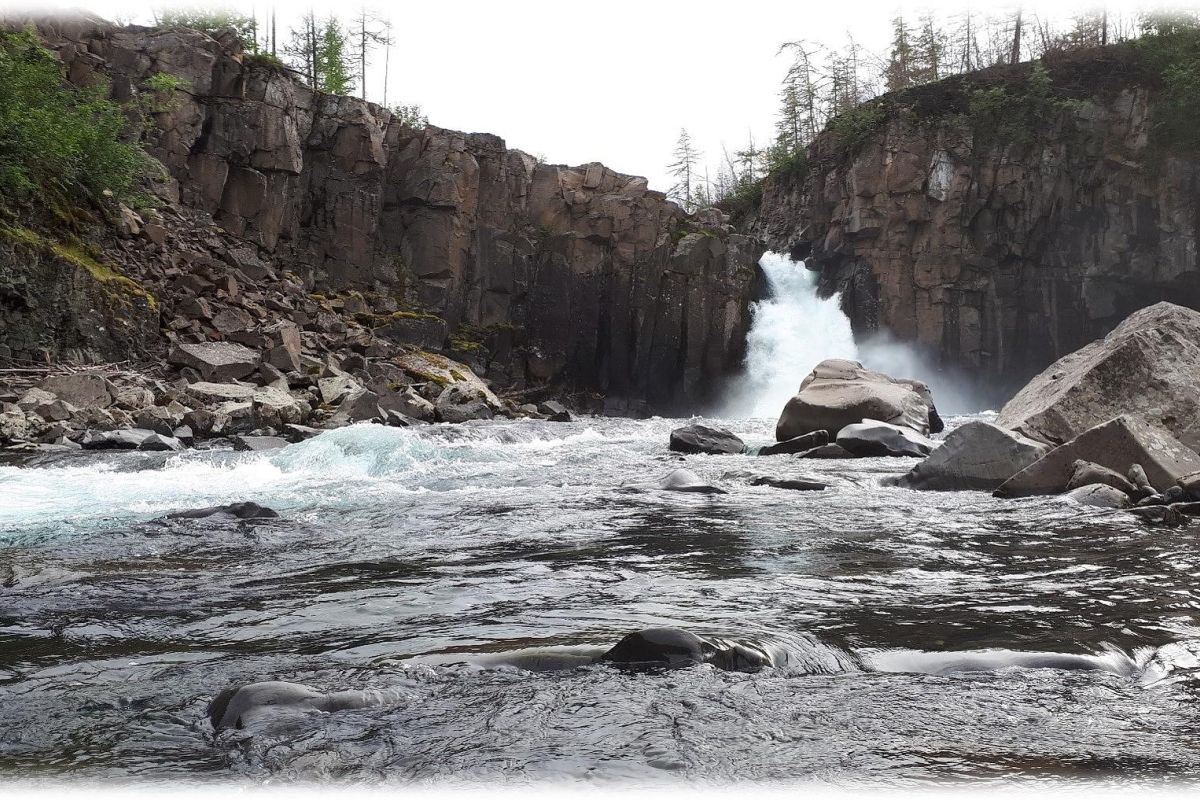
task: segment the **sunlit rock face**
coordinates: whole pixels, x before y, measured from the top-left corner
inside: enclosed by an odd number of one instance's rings
[[[407,127],[384,109],[359,99],[316,94],[289,72],[242,53],[236,41],[184,29],[117,28],[94,18],[34,19],[47,45],[56,50],[73,82],[110,79],[116,99],[144,102],[154,122],[146,149],[164,166],[164,178],[156,189],[162,200],[207,214],[226,232],[248,243],[266,270],[286,270],[301,276],[310,290],[375,292],[432,315],[441,322],[424,326],[415,344],[436,347],[458,340],[477,371],[508,386],[548,382],[663,409],[714,394],[721,376],[741,363],[750,286],[762,248],[756,240],[738,234],[715,209],[690,216],[641,178],[623,175],[596,163],[573,167],[543,164],[492,135]],[[161,72],[184,80],[186,89],[163,97],[148,90],[146,81]],[[28,21],[16,17],[0,18],[0,27],[19,28]]]
[[[1165,300],[1200,309],[1200,272],[1197,268],[1196,183],[1200,167],[1195,159],[1156,145],[1152,135],[1158,110],[1129,50],[1117,47],[1064,57],[1048,65],[1054,87],[1073,98],[1039,116],[1035,125],[983,126],[972,119],[969,102],[971,87],[1002,83],[1018,94],[1027,83],[1028,64],[948,80],[889,96],[881,123],[859,146],[848,149],[829,132],[819,137],[810,152],[808,174],[768,179],[753,230],[765,237],[770,248],[807,257],[808,267],[820,270],[823,292],[839,291],[857,336],[880,330],[929,350],[944,366],[963,370],[1002,399],[1051,362],[1110,331],[1132,311]]]

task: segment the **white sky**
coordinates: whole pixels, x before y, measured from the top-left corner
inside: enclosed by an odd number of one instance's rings
[[[666,168],[681,127],[687,127],[715,174],[723,141],[731,152],[744,146],[750,132],[761,145],[772,136],[779,83],[789,59],[776,53],[781,42],[802,39],[836,47],[845,42],[847,30],[867,49],[884,53],[890,37],[890,21],[899,7],[912,19],[926,9],[947,17],[967,8],[967,3],[932,0],[917,3],[750,0],[607,0],[590,4],[523,0],[424,0],[366,5],[392,18],[396,43],[391,52],[388,102],[420,103],[433,124],[454,129],[495,133],[513,147],[544,156],[552,163],[578,164],[598,160],[621,172],[647,176],[653,188],[665,190],[672,184]],[[359,2],[277,3],[279,43],[309,4],[320,13],[334,10],[347,22],[358,12]],[[94,0],[87,8],[105,17],[150,24],[153,9],[164,4],[138,1]],[[1036,13],[1068,19],[1072,12],[1095,3],[1051,1],[1025,4],[1026,17]],[[378,51],[369,70],[368,99],[382,101],[383,53]],[[222,5],[264,17],[270,0],[230,0]],[[38,8],[78,8],[79,2],[41,1]],[[977,12],[998,8],[993,4],[972,4]],[[1132,9],[1131,3],[1109,3],[1110,9]],[[0,7],[29,6],[0,0]]]

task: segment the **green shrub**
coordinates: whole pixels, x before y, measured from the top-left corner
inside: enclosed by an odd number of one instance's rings
[[[154,92],[166,94],[174,92],[178,90],[189,90],[191,86],[190,82],[170,73],[158,72],[146,80],[146,88]]]
[[[826,126],[837,137],[841,150],[848,153],[856,150],[878,131],[882,128],[886,121],[885,110],[877,103],[866,103],[843,112],[832,118]]]
[[[243,59],[243,64],[249,68],[261,68],[277,72],[283,72],[287,70],[287,66],[283,61],[273,54],[264,52],[247,54]]]
[[[130,121],[121,106],[109,100],[106,83],[77,88],[64,80],[62,65],[31,31],[0,34],[0,194],[13,199],[48,193],[96,197],[107,189],[119,196],[128,190],[143,161],[139,148],[125,135]]]
[[[1048,121],[1061,112],[1080,105],[1080,101],[1060,97],[1044,64],[1036,61],[1024,83],[971,89],[967,94],[967,114],[976,137],[981,141],[990,141],[998,138],[1026,144],[1033,142]]]
[[[1151,118],[1151,140],[1158,148],[1189,152],[1200,151],[1200,103],[1196,102],[1200,94],[1200,31],[1193,20],[1168,18],[1147,29],[1147,34],[1133,43],[1140,60],[1149,73],[1159,78],[1160,83],[1155,92]]]
[[[228,8],[209,7],[211,8],[193,7],[164,10],[158,14],[158,24],[163,27],[182,27],[200,31],[213,36],[227,30],[233,31],[246,47],[252,48],[256,45],[255,38],[256,26],[254,18]]]

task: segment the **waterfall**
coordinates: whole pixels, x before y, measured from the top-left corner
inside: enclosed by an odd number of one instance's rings
[[[822,299],[817,294],[818,273],[808,270],[802,262],[794,262],[784,254],[768,253],[758,262],[770,286],[771,296],[754,304],[745,360],[745,372],[727,404],[726,415],[732,417],[777,417],[790,397],[797,392],[801,381],[822,360],[835,357],[857,359],[858,355],[849,320],[840,308],[838,295]]]
[[[840,295],[822,299],[817,295],[817,273],[779,253],[766,253],[759,263],[770,288],[770,297],[753,304],[743,376],[729,392],[722,416],[733,418],[777,418],[787,401],[798,391],[800,383],[820,361],[829,358],[845,358],[860,361],[864,366],[897,377],[914,378],[928,383],[941,413],[970,413],[985,408],[977,391],[972,391],[963,375],[938,367],[913,345],[892,340],[885,331],[856,343],[849,320],[840,308]]]

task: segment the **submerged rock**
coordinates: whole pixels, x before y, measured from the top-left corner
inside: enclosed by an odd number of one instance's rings
[[[1127,512],[1136,516],[1146,523],[1152,525],[1168,527],[1181,527],[1188,524],[1190,515],[1180,510],[1178,504],[1170,506],[1154,506],[1138,507],[1126,509]]]
[[[84,450],[137,449],[149,438],[158,435],[152,430],[134,428],[111,431],[86,431],[78,442]]]
[[[983,421],[971,421],[952,431],[930,455],[906,474],[888,482],[893,485],[912,489],[945,491],[962,490],[993,490],[1019,471],[1041,458],[1049,450],[1047,446]]]
[[[364,708],[397,702],[402,696],[395,690],[349,690],[325,693],[303,684],[279,681],[265,681],[222,690],[210,703],[207,712],[209,722],[216,731],[233,728],[242,728],[253,721],[255,716],[264,713],[274,713],[287,709],[332,712]]]
[[[997,423],[1031,437],[1055,444],[1064,443],[1119,415],[1128,415],[1142,422],[1162,427],[1183,444],[1193,449],[1200,448],[1200,312],[1164,301],[1131,314],[1107,336],[1061,358],[1029,382],[1002,410]]]
[[[726,490],[704,482],[700,477],[690,470],[680,468],[673,471],[658,482],[657,487],[662,490],[684,492],[718,494],[727,494]]]
[[[571,413],[563,404],[552,400],[541,403],[537,408],[538,413],[544,415],[549,421],[556,422],[570,422],[574,420]]]
[[[800,453],[799,457],[804,458],[827,459],[851,459],[856,457],[839,444],[831,443]]]
[[[867,419],[878,420],[907,427],[921,434],[941,431],[941,424],[928,387],[919,381],[896,378],[865,368],[858,362],[839,359],[830,359],[821,362],[801,383],[799,393],[788,401],[776,425],[776,439],[782,442],[818,430],[839,431],[849,425],[860,423]]]
[[[278,518],[279,514],[272,509],[252,502],[238,502],[236,503],[177,512],[166,515],[167,519],[199,519],[217,516],[223,516],[241,519],[257,519]]]
[[[766,476],[759,476],[751,481],[752,486],[769,486],[774,488],[791,490],[808,491],[825,490],[828,484],[810,479],[789,479]]]
[[[745,444],[741,439],[728,430],[697,424],[692,424],[670,431],[669,450],[691,454],[739,454],[745,451]]]
[[[887,456],[892,457],[924,457],[932,451],[934,443],[908,428],[872,419],[846,426],[838,432],[836,443],[854,456],[859,457]]]
[[[475,419],[493,419],[494,409],[485,394],[476,387],[463,383],[449,385],[440,393],[435,404],[438,419],[443,422],[459,423]]]
[[[767,651],[741,643],[714,637],[701,637],[687,631],[671,628],[654,628],[628,634],[601,657],[600,661],[613,663],[634,669],[675,669],[708,663],[723,670],[752,672],[773,664]]]
[[[1120,473],[1127,472],[1133,464],[1140,464],[1153,485],[1172,486],[1181,477],[1192,471],[1200,470],[1200,456],[1183,445],[1165,431],[1128,416],[1122,416],[1092,428],[1071,441],[1049,452],[1046,456],[1017,473],[995,491],[998,497],[1014,497],[1062,493],[1068,487],[1077,460],[1089,461]]]
[[[829,444],[830,434],[825,430],[819,430],[759,448],[758,456],[764,456],[806,453]]]

